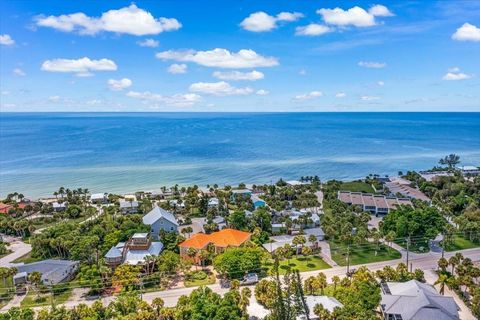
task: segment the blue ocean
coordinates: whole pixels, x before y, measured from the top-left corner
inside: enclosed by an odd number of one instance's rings
[[[425,169],[436,165],[440,157],[450,153],[460,154],[463,165],[480,165],[480,113],[0,113],[0,196],[16,191],[28,197],[49,196],[61,186],[72,188],[87,188],[92,192],[126,192],[157,189],[162,186],[204,184],[268,183],[280,179],[295,179],[307,175],[318,175],[322,180],[361,178],[371,173],[394,175],[400,170]]]

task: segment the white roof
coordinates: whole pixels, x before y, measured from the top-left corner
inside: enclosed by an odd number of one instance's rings
[[[94,193],[96,194],[91,194],[90,198],[94,200],[97,199],[103,199],[108,195],[105,193]]]
[[[294,186],[305,184],[297,180],[290,180],[285,182],[288,183],[286,184],[293,186]]]
[[[136,201],[131,201],[133,202],[121,200],[119,202],[120,208],[134,208],[138,207],[138,202]]]
[[[143,263],[146,256],[158,256],[162,250],[164,245],[160,242],[152,242],[148,250],[128,250],[126,255],[125,258],[125,263],[133,265],[135,265]]]
[[[479,170],[478,167],[469,165],[464,166],[460,167],[461,170],[469,171],[474,170]]]
[[[309,311],[309,317],[312,318],[316,318],[316,316],[314,312],[313,313],[315,305],[320,304],[326,309],[331,312],[337,307],[339,307],[340,308],[344,306],[338,300],[333,297],[325,296],[305,296],[305,301],[308,307]],[[303,315],[300,316],[296,318],[302,320],[307,318]]]
[[[53,202],[52,204],[53,208],[62,208],[66,207],[66,203],[64,202],[61,203],[57,202]]]
[[[177,221],[172,213],[164,209],[157,206],[155,206],[151,211],[142,218],[144,224],[148,225],[152,225],[157,221],[162,218],[163,218],[178,226],[179,225]]]
[[[138,238],[136,239],[141,238],[146,238],[148,235],[148,233],[136,233],[131,237],[134,238]]]
[[[230,191],[235,194],[240,194],[251,193],[252,191],[248,189],[237,189]]]
[[[218,205],[219,203],[219,199],[217,198],[210,198],[208,201],[208,205]]]

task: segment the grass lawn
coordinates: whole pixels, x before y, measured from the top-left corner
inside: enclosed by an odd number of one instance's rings
[[[289,260],[284,260],[280,261],[279,268],[279,274],[285,274],[288,269],[296,269],[300,271],[300,272],[311,271],[327,269],[332,267],[324,261],[321,257],[314,255],[308,256],[298,256],[298,258],[294,256]],[[273,260],[272,260],[265,264],[269,271],[273,268]]]
[[[409,247],[409,250],[416,253],[424,253],[429,251],[430,250],[429,246],[429,242],[427,238],[423,239],[418,239],[414,241],[412,240]],[[403,240],[396,240],[395,243],[403,247],[404,248],[406,248],[406,240],[401,239]]]
[[[216,279],[215,280],[215,275],[208,270],[197,270],[199,271],[194,271],[189,274],[185,279],[184,283],[185,287],[194,287],[198,286],[214,284]]]
[[[371,185],[361,181],[352,181],[350,182],[343,182],[340,188],[343,190],[354,192],[374,193],[374,190]]]
[[[37,293],[30,289],[23,301],[21,303],[21,307],[29,307],[44,306],[51,305],[51,293],[41,293],[37,300]],[[54,301],[56,305],[61,304],[67,301],[71,295],[72,291],[70,288],[66,290],[54,295]]]
[[[5,280],[5,284],[3,280],[0,280],[0,308],[1,308],[7,304],[9,300],[13,297],[15,289],[13,286],[13,277],[9,277]]]
[[[445,250],[448,251],[453,251],[467,249],[473,248],[480,247],[480,242],[473,242],[468,239],[469,238],[462,235],[457,235],[459,236],[454,236],[453,241],[452,243],[445,246]]]
[[[401,254],[397,251],[385,245],[381,244],[378,251],[376,255],[375,254],[377,248],[376,244],[370,243],[366,243],[359,245],[352,245],[350,251],[350,265],[355,265],[397,259],[401,257]],[[332,258],[338,265],[342,266],[346,266],[347,249],[347,245],[340,242],[334,241],[329,241],[332,257]]]
[[[14,260],[13,263],[29,263],[36,262],[42,260],[41,258],[34,258],[31,256],[31,252],[29,252],[29,253]]]

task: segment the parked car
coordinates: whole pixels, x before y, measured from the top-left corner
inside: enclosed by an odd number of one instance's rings
[[[252,285],[258,283],[259,279],[258,274],[256,273],[249,273],[245,275],[243,279],[240,283],[242,285]]]

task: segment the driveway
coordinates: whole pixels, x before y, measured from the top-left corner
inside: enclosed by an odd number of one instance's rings
[[[13,265],[13,261],[25,255],[31,251],[32,249],[31,245],[24,242],[17,238],[14,238],[10,243],[9,249],[13,252],[1,258],[0,259],[0,267],[12,267]]]

